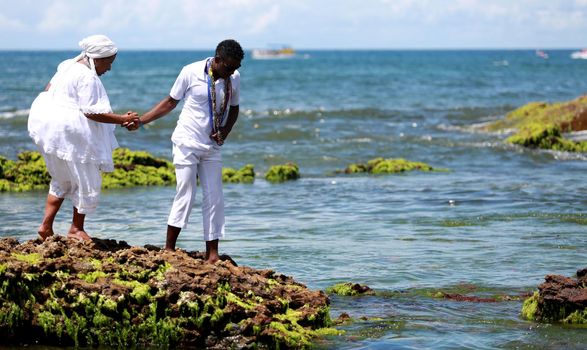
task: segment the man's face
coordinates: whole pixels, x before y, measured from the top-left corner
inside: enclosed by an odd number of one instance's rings
[[[221,78],[226,79],[230,77],[234,72],[236,70],[241,66],[241,61],[230,57],[226,57],[224,58],[217,56],[215,59],[217,63],[217,67],[218,73]]]

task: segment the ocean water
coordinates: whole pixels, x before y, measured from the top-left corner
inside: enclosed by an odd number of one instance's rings
[[[467,286],[473,295],[517,295],[535,290],[547,274],[571,275],[587,265],[586,155],[526,149],[504,144],[505,135],[478,132],[474,126],[501,118],[508,112],[531,101],[553,102],[571,100],[587,92],[587,61],[570,59],[570,51],[550,51],[548,61],[535,56],[534,51],[307,51],[293,59],[256,61],[246,57],[241,67],[241,116],[223,150],[224,166],[237,168],[253,163],[258,176],[254,184],[225,184],[227,237],[219,247],[241,265],[277,270],[317,290],[346,281],[365,284],[378,291],[379,295],[360,298],[331,297],[331,317],[335,318],[345,311],[358,322],[341,327],[347,334],[320,342],[319,349],[581,349],[587,342],[585,329],[551,324],[538,324],[520,319],[521,300],[492,303],[458,302],[422,296],[430,288],[448,289]],[[0,52],[0,154],[13,159],[19,151],[35,149],[26,131],[28,109],[35,96],[43,89],[61,60],[75,56],[77,52]],[[149,187],[103,191],[98,212],[87,217],[86,228],[92,236],[127,241],[130,245],[164,244],[167,215],[175,192],[173,187]],[[202,51],[121,52],[111,71],[102,77],[114,109],[121,112],[131,109],[143,113],[167,94],[182,66],[213,54]],[[22,241],[34,238],[44,207],[45,192],[0,193],[0,237],[16,237]],[[179,109],[136,133],[116,130],[120,145],[170,159],[171,137]],[[431,173],[414,172],[387,176],[347,176],[335,174],[350,163],[363,162],[376,157],[399,158],[425,162],[450,171]],[[298,163],[303,178],[293,182],[269,185],[261,176],[270,166],[290,161]],[[192,213],[190,225],[180,236],[178,246],[187,250],[203,250],[199,204]],[[56,221],[56,232],[66,232],[71,213],[66,202]]]

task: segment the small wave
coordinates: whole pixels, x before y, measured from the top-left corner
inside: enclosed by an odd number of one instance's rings
[[[11,119],[17,117],[28,116],[30,111],[30,109],[22,109],[24,110],[20,110],[10,111],[0,112],[0,119]]]
[[[564,137],[571,140],[576,141],[587,141],[587,130],[583,130],[581,131],[577,131],[563,134]]]
[[[550,154],[557,160],[579,160],[583,161],[587,160],[587,155],[582,153],[566,152],[561,151],[543,150],[539,150],[549,154]]]
[[[327,109],[323,107],[319,107],[315,108],[304,109],[288,108],[279,108],[263,110],[246,109],[243,114],[250,118],[322,118],[330,116],[347,117],[368,116],[372,118],[387,118],[391,116],[403,115],[406,112],[373,108],[332,109]]]
[[[488,131],[485,127],[493,122],[482,122],[468,125],[458,125],[440,124],[436,127],[440,130],[445,131],[455,131],[471,133],[479,133],[491,135],[508,135],[514,132],[514,129],[505,129],[497,131]]]

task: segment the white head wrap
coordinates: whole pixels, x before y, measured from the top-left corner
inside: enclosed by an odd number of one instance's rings
[[[116,54],[118,50],[114,42],[110,40],[107,36],[103,35],[93,35],[83,39],[78,43],[82,50],[81,54],[76,57],[75,60],[76,61],[84,57],[88,57],[90,63],[91,69],[95,72],[94,58],[103,58],[110,57]]]

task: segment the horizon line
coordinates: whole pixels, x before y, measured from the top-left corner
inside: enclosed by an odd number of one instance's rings
[[[587,46],[580,47],[516,47],[518,48],[510,47],[452,47],[408,48],[294,48],[295,51],[490,51],[494,50],[505,51],[549,50],[552,51],[580,50]],[[130,48],[121,50],[122,52],[137,51],[214,51],[214,48]],[[0,52],[13,51],[41,51],[52,52],[75,51],[80,51],[80,49],[62,48],[0,48]],[[260,48],[244,48],[243,51],[251,51]]]

